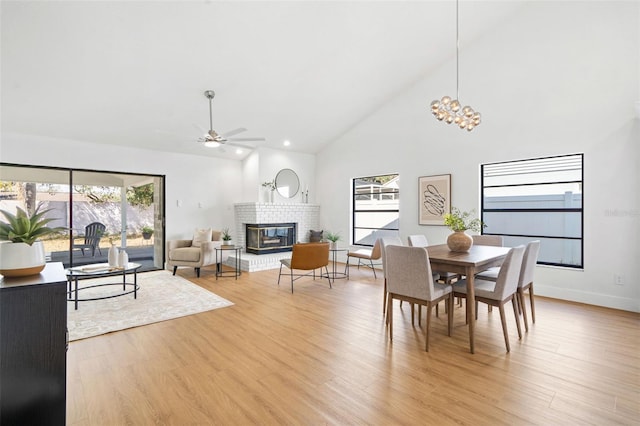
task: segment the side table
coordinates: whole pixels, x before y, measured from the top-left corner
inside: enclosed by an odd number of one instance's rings
[[[331,249],[330,247],[330,257],[332,262],[332,266],[331,271],[328,272],[330,278],[334,280],[337,279],[342,279],[347,278],[347,273],[343,272],[336,271],[337,257],[337,252],[345,252],[348,250],[344,248],[339,248]]]
[[[239,246],[229,245],[231,246],[221,246],[215,248],[216,256],[216,280],[221,276],[233,276],[237,281],[237,277],[241,274],[241,254],[243,247]],[[223,270],[222,263],[224,259],[224,251],[233,251],[235,256],[235,260],[234,265],[232,269]]]

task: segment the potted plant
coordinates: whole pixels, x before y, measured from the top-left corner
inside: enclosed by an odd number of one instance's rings
[[[145,240],[149,240],[153,234],[154,230],[154,229],[149,226],[146,225],[141,228],[142,235]]]
[[[326,235],[326,239],[330,241],[330,249],[334,250],[337,249],[337,243],[341,238],[338,232],[335,233],[327,231]]]
[[[457,208],[453,207],[450,214],[448,213],[443,216],[445,225],[455,232],[447,237],[447,244],[452,252],[467,252],[473,244],[473,240],[471,236],[465,233],[466,230],[470,230],[478,233],[482,228],[486,226],[483,222],[478,219],[473,217],[474,210],[467,212],[462,212]]]
[[[0,210],[1,214],[7,219],[7,223],[0,222],[0,241],[5,241],[0,244],[0,274],[7,276],[25,276],[38,274],[43,270],[46,264],[44,245],[38,238],[56,234],[67,229],[63,227],[52,228],[45,226],[56,218],[44,218],[44,215],[52,209],[40,211],[41,204],[38,205],[31,216],[18,206],[16,215],[4,210]]]
[[[229,229],[227,226],[222,232],[223,247],[224,246],[229,246],[231,245],[230,242],[232,239],[231,235],[230,234]]]

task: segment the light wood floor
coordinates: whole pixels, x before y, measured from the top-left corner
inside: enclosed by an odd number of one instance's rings
[[[394,342],[389,343],[382,313],[382,277],[374,280],[370,270],[352,268],[350,281],[337,279],[331,291],[325,280],[300,279],[292,295],[286,277],[278,288],[277,270],[242,274],[238,282],[231,278],[216,279],[205,269],[198,280],[191,269],[181,268],[179,274],[236,304],[231,307],[70,343],[68,354],[67,423],[71,425],[166,425],[333,424],[408,424],[500,424],[581,425],[640,424],[640,315],[537,297],[537,322],[519,342],[511,309],[507,310],[512,350],[506,354],[498,313],[480,305],[475,354],[470,354],[463,308],[456,308],[453,338],[446,335],[446,315],[434,320],[429,354],[424,351],[424,328],[411,326],[409,306],[394,309]]]

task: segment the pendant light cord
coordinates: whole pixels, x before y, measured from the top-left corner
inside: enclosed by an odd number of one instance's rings
[[[459,93],[459,0],[456,0],[456,94],[458,102],[460,98]]]

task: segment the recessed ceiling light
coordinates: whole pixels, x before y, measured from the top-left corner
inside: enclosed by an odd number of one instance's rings
[[[239,148],[234,152],[239,155],[243,153],[243,150]]]
[[[283,143],[284,146],[288,146],[290,145],[290,141],[289,140],[285,140]]]

